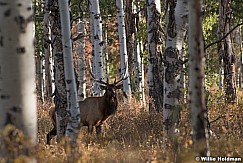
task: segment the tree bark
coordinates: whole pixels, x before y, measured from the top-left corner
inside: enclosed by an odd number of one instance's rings
[[[146,103],[145,102],[144,82],[144,59],[142,55],[141,56],[142,50],[142,42],[140,36],[139,38],[139,33],[138,33],[140,29],[139,28],[139,22],[141,15],[142,14],[138,13],[140,9],[139,6],[135,6],[134,4],[134,14],[136,13],[135,19],[135,23],[134,46],[134,68],[135,76],[134,74],[135,82],[135,91],[138,92],[138,95],[140,103],[141,106],[145,107]]]
[[[221,63],[223,67],[223,86],[225,94],[225,101],[228,103],[236,102],[237,97],[236,94],[235,73],[235,62],[236,58],[233,52],[230,34],[224,39],[225,40],[218,44],[219,60]],[[231,4],[231,0],[226,0],[222,1],[223,0],[220,1],[219,10],[219,15],[219,39],[230,31],[230,23],[232,10],[230,4]]]
[[[239,68],[240,66],[239,71],[239,88],[242,89],[243,87],[243,53],[242,40],[242,36],[241,31],[242,33],[241,27],[240,25],[239,30],[239,44],[240,48],[239,61]]]
[[[134,59],[134,38],[135,26],[134,21],[133,6],[134,0],[125,0],[125,19],[126,43],[127,47],[128,65],[128,72],[131,76],[130,81],[131,79],[133,85],[134,82],[132,80],[135,78],[133,78],[134,74],[135,68],[133,64]],[[132,84],[131,89],[134,91],[134,87]]]
[[[45,91],[44,89],[45,94],[45,98],[46,100],[50,100],[51,96],[53,92],[52,83],[52,74],[53,70],[51,66],[52,66],[51,61],[51,40],[50,17],[50,12],[48,9],[48,0],[45,1],[44,14],[44,33],[43,42],[45,62]]]
[[[178,0],[176,1],[171,1],[167,3],[168,8],[166,12],[167,16],[166,18],[167,20],[166,25],[167,23],[166,32],[167,36],[166,43],[164,58],[164,84],[163,115],[164,129],[168,134],[172,134],[179,123],[180,115],[179,100],[181,96],[181,84],[180,82],[183,65],[182,55],[183,53],[183,45],[185,36],[187,29],[188,15],[187,0]]]
[[[130,82],[130,78],[128,70],[128,60],[127,49],[126,40],[125,23],[124,18],[125,16],[123,2],[123,0],[116,0],[117,10],[118,28],[119,37],[120,51],[121,73],[122,76],[124,73],[127,78],[121,82],[123,82],[123,93],[125,96],[124,101],[125,100],[126,100],[125,98],[128,98],[128,102],[130,100],[131,92]]]
[[[201,156],[209,156],[208,132],[207,131],[207,111],[205,103],[204,86],[204,78],[205,74],[204,70],[205,64],[204,52],[203,43],[202,22],[201,15],[201,1],[189,0],[188,6],[189,6],[189,51],[189,90],[190,100],[189,104],[191,113],[191,119],[193,134],[193,138],[194,148],[197,153]]]
[[[65,80],[67,95],[69,118],[65,134],[69,137],[71,138],[72,142],[75,142],[78,133],[80,128],[80,113],[79,106],[77,98],[77,89],[74,71],[73,57],[72,52],[72,45],[71,34],[70,23],[69,4],[69,0],[59,0],[59,6],[61,21],[62,44],[63,48],[64,68],[65,76]]]
[[[95,49],[94,42],[94,21],[93,17],[92,4],[90,0],[89,3],[89,19],[90,23],[89,21],[90,25],[89,23],[90,31],[89,30],[90,34],[90,39],[92,46],[92,57],[91,62],[92,60],[91,65],[93,74],[95,74],[95,52],[94,47]],[[90,74],[90,96],[94,96],[95,92],[95,83],[92,77],[91,76]]]
[[[85,38],[86,33],[85,26],[85,22],[84,22],[81,20],[79,20],[77,24],[77,32],[78,34],[82,34],[82,36],[80,40],[78,40],[78,47],[77,51],[78,55],[78,79],[79,83],[78,94],[79,100],[84,100],[86,97],[86,67],[85,50]]]
[[[100,10],[99,4],[99,0],[89,1],[89,2],[92,8],[92,12],[94,29],[94,47],[95,65],[95,78],[98,80],[102,81],[104,80],[103,63],[103,59],[102,50],[103,46],[102,29],[102,22]],[[95,85],[95,96],[98,96],[103,94],[103,92],[100,88],[99,85],[100,84],[96,82]]]
[[[108,24],[106,23],[104,31],[104,53],[105,57],[104,55],[105,66],[106,80],[108,84],[109,82],[109,59],[108,44],[108,37],[107,39],[108,35],[107,37],[108,33]]]
[[[160,27],[161,21],[161,15],[160,0],[149,0],[148,3],[147,9],[148,17],[147,21],[148,41],[148,81],[147,81],[149,89],[149,98],[150,96],[149,105],[149,111],[162,111],[163,105],[163,73],[162,58],[162,54],[161,52],[162,48],[161,46],[162,42],[161,25]]]
[[[43,87],[44,89],[43,74],[43,60],[42,56],[43,57],[40,53],[41,52],[35,52],[36,57],[35,58],[36,71],[37,85],[36,83],[37,87],[37,96],[38,102],[39,100],[42,104],[44,101],[44,91]]]
[[[53,0],[52,3],[49,3],[48,7],[51,11],[51,26],[52,32],[51,30],[52,38],[52,45],[53,45],[52,49],[54,61],[54,78],[55,86],[54,97],[55,109],[56,117],[57,137],[57,141],[59,142],[64,135],[68,121],[68,119],[67,114],[68,116],[67,109],[68,105],[67,100],[67,95],[65,81],[64,65],[63,54],[62,42],[61,33],[61,24],[59,8],[58,4],[58,0]]]
[[[0,39],[1,37],[0,46],[0,109],[1,112],[0,117],[0,127],[1,131],[6,131],[7,127],[12,125],[23,132],[26,137],[29,138],[30,144],[26,144],[20,147],[24,150],[22,151],[22,155],[26,155],[31,150],[24,147],[37,144],[37,118],[36,97],[35,70],[33,28],[33,14],[32,5],[30,0],[18,0],[14,1],[2,0],[0,7]],[[16,137],[11,133],[18,133],[14,130],[6,135],[11,141],[11,143],[5,144],[1,137],[1,143],[0,152],[3,157],[10,156],[6,159],[13,159],[6,162],[13,162],[15,155],[14,153],[7,150],[14,150],[9,148],[9,145],[15,141]]]

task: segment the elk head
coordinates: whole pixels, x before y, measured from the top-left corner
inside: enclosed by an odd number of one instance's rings
[[[107,114],[110,115],[114,113],[117,109],[118,102],[117,97],[116,90],[118,89],[122,89],[122,85],[123,86],[121,82],[124,80],[125,80],[129,77],[125,75],[127,74],[125,73],[116,81],[116,77],[114,83],[109,83],[109,79],[107,79],[107,82],[101,80],[95,79],[95,77],[93,73],[91,72],[90,61],[89,64],[88,69],[90,74],[94,81],[100,84],[100,86],[99,84],[101,90],[105,90],[105,92],[103,96],[104,97],[106,102],[105,103],[107,104],[107,108],[110,108],[107,110]],[[126,68],[125,70],[124,72],[126,72]]]
[[[105,90],[105,92],[104,96],[106,96],[108,98],[113,99],[111,98],[116,98],[116,90],[118,89],[122,89],[122,84],[119,82],[123,82],[122,81],[127,79],[129,77],[124,73],[123,75],[117,82],[115,78],[115,80],[114,83],[110,84],[108,79],[107,82],[105,82],[101,80],[95,79],[95,77],[93,73],[92,74],[91,69],[89,65],[89,72],[94,81],[100,84],[100,89]],[[123,71],[126,72],[126,71],[127,70]]]

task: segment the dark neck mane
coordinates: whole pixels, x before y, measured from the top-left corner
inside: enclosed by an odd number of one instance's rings
[[[104,109],[106,109],[106,114],[109,115],[110,115],[115,113],[117,109],[117,103],[118,105],[117,98],[116,97],[112,97],[112,98],[107,97],[107,94],[103,95],[105,96],[105,102],[107,105],[105,106],[108,106]]]

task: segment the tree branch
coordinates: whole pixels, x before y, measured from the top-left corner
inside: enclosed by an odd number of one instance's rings
[[[78,40],[83,37],[84,37],[83,33],[81,33],[76,36],[77,37],[72,38],[73,42],[77,41]]]
[[[205,51],[210,47],[213,45],[218,43],[225,39],[228,35],[234,31],[238,26],[243,25],[243,22],[238,24],[234,27],[226,34],[220,39],[207,45],[204,47],[204,51]]]
[[[213,123],[217,121],[222,118],[226,118],[228,116],[224,115],[221,115],[219,116],[215,119],[209,122],[209,124]],[[233,117],[235,115],[232,114],[227,115]]]

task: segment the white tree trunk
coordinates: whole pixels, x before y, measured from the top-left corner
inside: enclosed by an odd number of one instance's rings
[[[240,63],[240,87],[242,90],[243,86],[243,49],[241,45],[241,49],[240,60],[241,58]]]
[[[89,19],[90,39],[92,46],[92,56],[91,65],[93,74],[95,74],[95,59],[94,44],[94,23],[93,14],[92,7],[92,3],[93,2],[89,1]],[[90,74],[90,96],[94,96],[95,92],[95,83],[92,77],[91,76]]]
[[[134,23],[133,6],[134,0],[125,0],[122,2],[125,2],[123,7],[125,8],[125,27],[124,27],[126,31],[125,30],[126,40],[126,46],[128,58],[128,71],[130,76],[133,77],[134,75],[134,40],[134,29],[135,25]],[[135,83],[134,82],[133,78],[130,78],[130,83],[133,83]],[[134,90],[134,88],[132,84],[131,84],[131,88],[133,92]]]
[[[174,5],[171,1],[168,5],[167,18],[167,29],[166,33],[167,35],[165,51],[164,68],[164,90],[163,111],[163,115],[164,129],[168,134],[172,134],[175,130],[176,125],[178,124],[180,112],[179,106],[180,92],[181,84],[180,86],[180,81],[183,65],[182,55],[183,47],[184,40],[187,29],[188,17],[187,19],[188,11],[187,0],[177,0]]]
[[[65,74],[65,80],[67,93],[68,109],[70,117],[67,125],[66,132],[65,134],[70,137],[72,141],[75,141],[77,134],[79,131],[80,117],[80,113],[79,106],[77,98],[77,91],[76,82],[75,78],[73,61],[72,48],[71,32],[70,25],[69,3],[69,0],[59,0],[59,8],[61,20],[62,41],[63,49],[64,68]]]
[[[233,52],[230,33],[225,39],[224,41],[218,44],[219,45],[218,50],[220,56],[219,57],[220,62],[222,60],[223,65],[224,77],[223,81],[224,87],[225,96],[225,100],[227,103],[236,102],[237,98],[236,94],[235,77],[235,62],[236,58]],[[231,5],[231,0],[223,0],[225,1],[220,1],[219,8],[219,14],[220,12],[219,19],[219,39],[230,31],[231,13],[232,12]]]
[[[149,0],[148,3],[147,8],[148,18],[147,22],[148,40],[148,77],[147,81],[149,89],[149,95],[150,99],[149,104],[149,111],[158,111],[156,112],[162,111],[163,103],[163,75],[162,56],[161,49],[162,51],[161,43],[162,45],[161,24],[161,9],[160,0]]]
[[[139,29],[139,22],[141,15],[139,12],[135,18],[135,29],[134,46],[134,62],[135,80],[135,90],[139,93],[139,97],[140,105],[144,107],[145,107],[145,100],[144,83],[144,70],[143,65],[144,67],[143,60],[143,56],[141,55],[142,51],[142,42],[140,37],[139,39],[139,33],[138,35]],[[134,9],[134,14],[136,14],[140,9],[137,5],[136,7],[133,3]]]
[[[240,26],[236,28],[234,36],[235,36],[235,42],[239,48],[240,53],[236,55],[235,71],[236,87],[241,88],[241,77],[240,73],[241,57],[241,50],[242,52],[241,47],[242,49],[241,44],[241,26]]]
[[[106,24],[104,32],[104,50],[105,58],[104,56],[105,65],[106,79],[107,82],[109,82],[109,60],[108,45],[107,35],[108,31],[108,25]]]
[[[37,142],[37,121],[36,98],[35,92],[36,88],[35,79],[35,69],[33,37],[33,19],[32,21],[33,12],[30,0],[15,0],[17,1],[2,0],[0,7],[0,33],[1,37],[0,46],[0,109],[1,112],[0,117],[0,126],[1,132],[7,124],[13,125],[22,131],[29,138],[31,143],[36,144]],[[5,153],[4,152],[1,148],[1,153]]]
[[[82,100],[86,98],[86,68],[85,51],[85,38],[86,33],[85,26],[85,22],[79,20],[77,24],[77,32],[78,34],[82,34],[82,36],[80,40],[78,40],[78,47],[77,51],[78,55],[78,79],[79,83],[78,94],[79,100]]]
[[[219,81],[218,85],[220,89],[223,89],[223,80],[224,80],[223,76],[224,72],[223,67],[223,62],[222,58],[223,54],[223,43],[221,42],[217,44],[219,61]],[[218,29],[217,34],[219,39],[223,37],[224,29],[224,24],[223,19],[224,21],[223,17],[224,17],[223,11],[221,7],[219,7],[219,14],[218,25]],[[221,0],[220,3],[221,5]]]
[[[241,88],[242,90],[243,86],[243,53],[242,40],[242,36],[241,31],[242,33],[241,27],[240,25],[239,30],[239,38],[238,40],[240,48],[240,53],[238,57],[239,57],[239,61],[238,61],[240,69],[239,67],[239,88]]]
[[[52,84],[52,76],[51,52],[51,40],[50,17],[50,12],[51,11],[47,10],[48,0],[46,0],[45,4],[44,15],[44,33],[43,42],[44,46],[45,64],[45,97],[46,99],[50,99],[53,91]]]
[[[204,86],[204,81],[205,71],[204,73],[205,63],[204,53],[203,40],[202,26],[201,15],[201,1],[189,0],[189,30],[188,34],[189,44],[189,88],[190,101],[191,119],[192,124],[193,136],[194,148],[200,155],[205,156],[210,155],[208,150],[209,146],[208,142],[207,121],[207,112],[205,103]]]
[[[120,52],[121,72],[122,76],[123,74],[127,74],[125,76],[127,77],[126,80],[123,80],[123,93],[127,95],[128,99],[123,98],[125,99],[123,100],[130,100],[131,92],[130,79],[128,69],[128,58],[127,51],[126,40],[125,23],[124,19],[125,15],[124,11],[123,0],[116,0],[117,10],[118,28],[119,36]]]
[[[141,88],[140,91],[141,89],[141,96],[142,94],[141,100],[142,98],[141,103],[141,105],[144,107],[146,107],[146,103],[145,92],[145,78],[144,63],[144,59],[141,55],[141,76],[140,75],[139,73],[140,78],[141,77],[141,80],[140,84],[139,84]],[[142,43],[140,42],[139,46],[142,52]]]
[[[185,104],[186,102],[187,104],[187,77],[185,73],[187,68],[186,69],[186,64],[183,64],[182,69],[182,71],[180,75],[180,89],[184,90],[183,91],[180,98],[181,103]],[[184,45],[183,43],[182,48],[181,55],[183,63],[185,61],[185,57],[184,53],[185,53],[184,49]]]
[[[57,137],[57,141],[59,142],[63,136],[64,136],[67,124],[68,119],[67,116],[67,104],[67,95],[65,82],[65,78],[64,67],[62,42],[61,34],[60,13],[59,14],[58,0],[54,0],[49,4],[53,5],[48,7],[51,11],[51,26],[52,32],[51,30],[53,46],[52,50],[54,63],[54,72],[55,86],[54,97],[55,109],[56,117]]]
[[[43,61],[42,54],[37,54],[39,52],[34,52],[36,53],[35,55],[37,56],[35,57],[36,63],[35,61],[36,65],[36,69],[37,85],[37,98],[40,102],[44,102],[44,92],[43,85],[44,87],[43,76]]]
[[[93,23],[94,27],[94,46],[95,64],[95,78],[102,81],[104,80],[103,63],[102,46],[103,46],[102,29],[102,22],[100,10],[99,4],[99,0],[95,0],[91,1],[91,0],[89,1],[92,8]],[[98,83],[96,81],[95,88],[95,94],[96,96],[104,94],[103,93],[103,91],[101,91]]]

